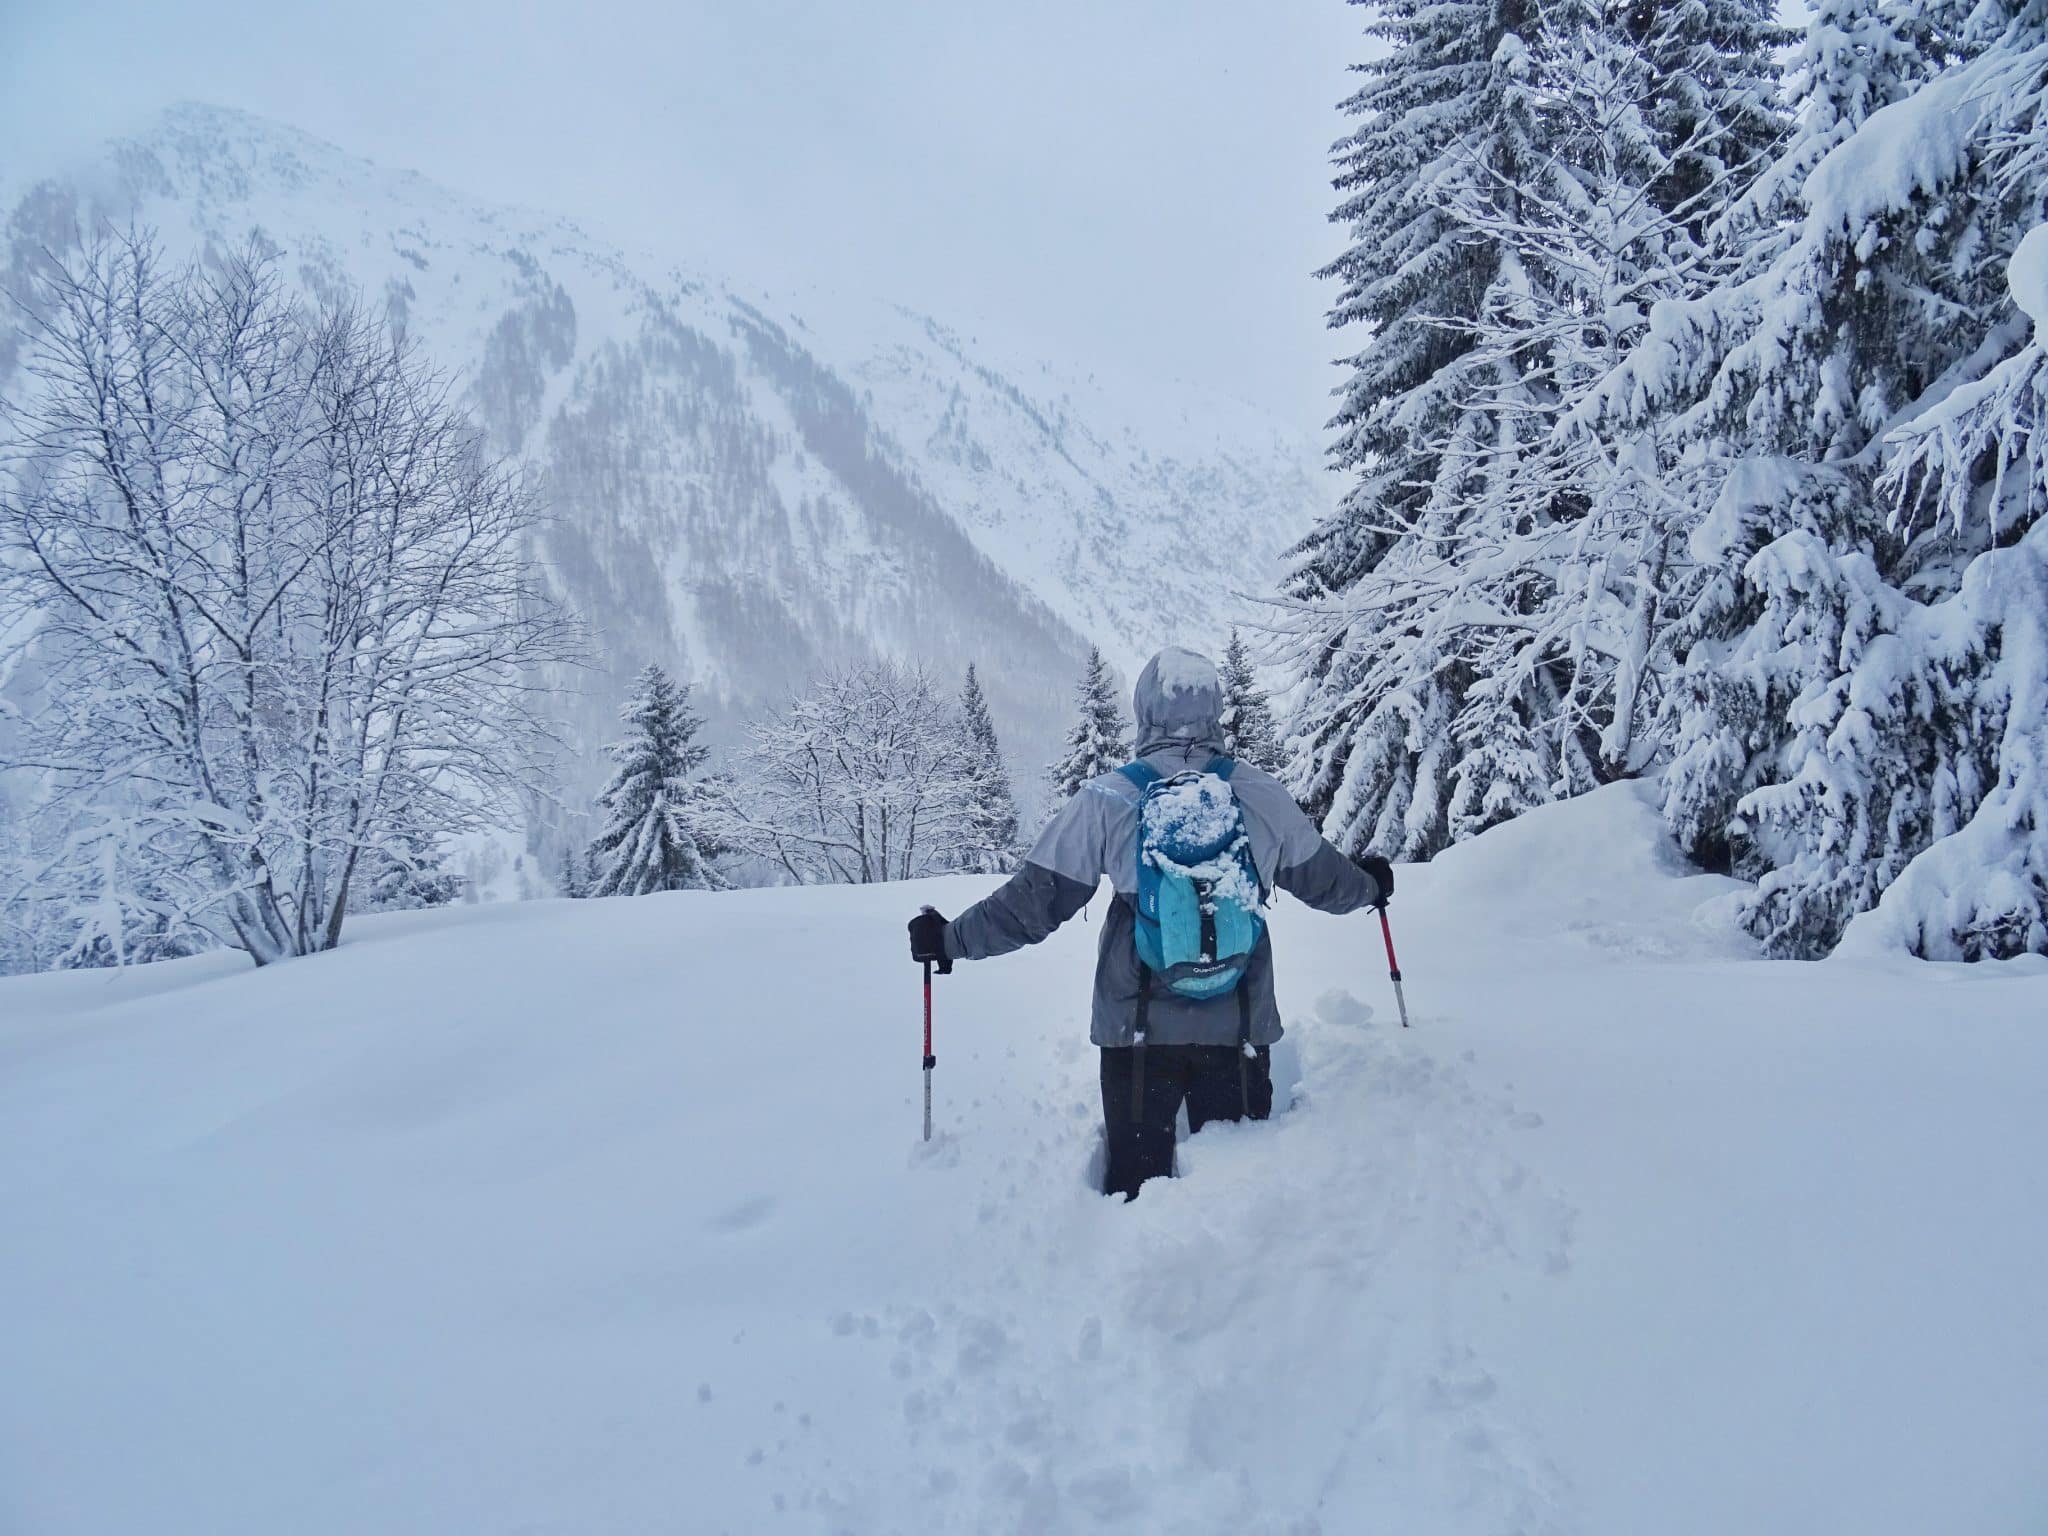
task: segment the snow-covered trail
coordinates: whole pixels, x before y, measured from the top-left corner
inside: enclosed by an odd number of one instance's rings
[[[1304,1026],[1311,1091],[1273,1128],[1211,1130],[1182,1147],[1182,1182],[1150,1189],[1134,1208],[1073,1195],[1095,1145],[1095,1125],[1064,1106],[1086,1103],[1092,1058],[1067,1075],[1070,1093],[1032,1105],[1044,1123],[989,1159],[943,1144],[931,1162],[974,1164],[973,1187],[949,1214],[956,1234],[929,1294],[886,1309],[866,1350],[869,1316],[845,1325],[857,1352],[901,1382],[910,1462],[876,1485],[856,1476],[832,1496],[836,1525],[847,1530],[911,1529],[921,1509],[944,1530],[1046,1531],[1110,1526],[1219,1532],[1315,1530],[1318,1515],[1338,1528],[1543,1529],[1553,1508],[1555,1477],[1492,1402],[1496,1387],[1464,1336],[1464,1304],[1566,1265],[1570,1212],[1513,1157],[1514,1110],[1471,1091],[1462,1072],[1358,1019]]]
[[[1089,1193],[1098,1103],[1081,1017],[1095,926],[937,982],[936,1142],[919,1145],[918,975],[903,957],[902,922],[921,899],[954,911],[988,882],[503,907],[367,923],[340,953],[253,974],[229,959],[0,983],[0,1532],[1138,1531],[2021,1532],[2048,1521],[2048,1222],[2048,968],[1758,964],[1694,909],[1726,886],[1660,867],[1647,808],[1622,788],[1525,819],[1404,877],[1395,915],[1417,1028],[1395,1028],[1374,927],[1283,908],[1278,970],[1302,1082],[1297,1106],[1266,1126],[1214,1128],[1182,1146],[1183,1177],[1125,1208]]]

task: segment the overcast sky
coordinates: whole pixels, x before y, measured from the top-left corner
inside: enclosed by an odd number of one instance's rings
[[[1336,249],[1325,160],[1363,17],[1340,0],[607,0],[581,4],[509,0],[0,0],[0,157],[12,174],[48,166],[180,99],[229,104],[295,124],[347,149],[487,197],[567,213],[620,242],[698,259],[764,287],[806,277],[899,300],[972,327],[979,322],[1139,378],[1177,375],[1229,390],[1319,431],[1338,345],[1320,324],[1329,293],[1310,273]]]

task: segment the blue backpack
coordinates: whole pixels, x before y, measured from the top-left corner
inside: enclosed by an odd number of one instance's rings
[[[1136,948],[1142,965],[1176,994],[1193,999],[1217,998],[1238,986],[1265,926],[1262,911],[1265,896],[1252,856],[1242,811],[1228,782],[1237,764],[1228,756],[1216,756],[1204,770],[1166,777],[1140,760],[1117,770],[1140,790],[1137,844]]]

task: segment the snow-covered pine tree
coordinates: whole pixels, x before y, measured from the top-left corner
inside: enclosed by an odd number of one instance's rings
[[[1944,748],[1929,793],[1928,841],[1861,922],[1877,945],[1902,944],[1924,957],[1970,959],[2048,953],[2048,515],[2048,224],[2037,224],[2021,241],[2008,264],[2008,289],[2033,328],[2030,344],[1893,435],[1897,451],[1882,488],[1909,497],[1908,516],[1928,512],[1962,532],[1974,527],[1984,543],[1947,600],[1913,612],[1899,630],[1924,660],[1917,678],[1925,700],[1885,690],[1887,657],[1868,657],[1850,687],[1899,715],[1916,706],[1943,723]],[[2004,170],[2048,205],[2048,173],[2036,138]]]
[[[1014,868],[1019,852],[1019,821],[1009,774],[974,664],[968,665],[959,708],[966,735],[971,783],[966,804],[960,867],[976,873],[1005,873]]]
[[[1790,128],[1778,104],[1776,56],[1792,38],[1774,22],[1771,0],[1664,0],[1628,7],[1569,0],[1547,7],[1536,53],[1550,144],[1556,157],[1555,202],[1529,200],[1518,237],[1541,252],[1553,281],[1532,295],[1530,322],[1543,336],[1540,371],[1551,387],[1532,391],[1547,415],[1541,446],[1518,479],[1533,496],[1506,547],[1521,591],[1552,594],[1525,605],[1537,622],[1521,636],[1497,636],[1518,651],[1513,668],[1481,669],[1514,677],[1541,657],[1557,702],[1544,736],[1557,758],[1551,792],[1568,795],[1599,781],[1644,772],[1660,755],[1663,694],[1676,663],[1681,594],[1695,575],[1686,542],[1694,507],[1671,489],[1670,461],[1679,436],[1654,416],[1600,436],[1575,429],[1575,415],[1630,350],[1650,335],[1657,307],[1693,295],[1736,262],[1742,245],[1728,217],[1769,169]],[[1483,805],[1453,816],[1454,836],[1498,821]],[[1460,731],[1478,741],[1497,737],[1469,708]]]
[[[560,895],[570,899],[582,899],[589,895],[589,857],[587,848],[572,843],[563,845],[560,856],[557,888]]]
[[[2027,0],[2007,6],[1916,6],[1902,23],[1936,31],[1944,67],[1865,123],[1810,183],[1813,216],[1842,217],[1846,198],[1877,196],[1881,242],[1933,261],[1913,311],[1924,333],[1940,330],[1942,298],[1960,294],[1969,305],[1963,336],[1949,336],[1951,360],[1880,439],[1878,488],[1897,558],[1886,572],[1901,610],[1887,633],[1844,653],[1841,675],[1809,699],[1809,715],[1837,716],[1826,741],[1797,761],[1792,816],[1767,816],[1767,832],[1796,835],[1803,865],[1774,872],[1790,890],[1813,867],[1856,880],[1866,864],[1903,865],[1866,917],[1852,916],[1848,932],[1934,958],[1969,959],[2048,953],[2048,517],[2048,385],[2048,152],[2039,130],[2048,110],[2048,4]],[[1848,820],[1871,830],[1867,851],[1813,812],[1833,810],[1809,786],[1839,784],[1845,767],[1873,788]],[[1767,882],[1754,911],[1765,924],[1796,908]],[[1895,161],[1899,143],[1923,146],[1923,160],[1909,172]]]
[[[1828,0],[1816,10],[1790,76],[1791,94],[1807,103],[1785,149],[1726,218],[1729,241],[1747,242],[1747,260],[1706,293],[1671,310],[1580,410],[1597,435],[1614,436],[1662,422],[1677,449],[1665,459],[1665,483],[1682,502],[1693,571],[1667,601],[1677,616],[1672,642],[1688,659],[1673,677],[1661,725],[1672,760],[1664,775],[1666,816],[1683,845],[1704,862],[1760,876],[1770,862],[1749,845],[1750,822],[1735,811],[1794,733],[1790,705],[1831,652],[1826,623],[1806,624],[1808,609],[1846,611],[1848,594],[1823,599],[1816,587],[1837,573],[1817,550],[1877,558],[1885,521],[1870,492],[1872,436],[1893,413],[1919,362],[1882,334],[1836,239],[1834,257],[1803,241],[1807,177],[1876,110],[1909,94],[1933,67],[1922,51],[1926,8],[1914,3],[1871,6],[1864,0]],[[1800,556],[1770,572],[1749,563],[1777,538],[1798,533]],[[1768,666],[1738,664],[1739,655],[1775,656]]]
[[[1224,724],[1226,749],[1235,757],[1274,774],[1282,771],[1284,754],[1266,690],[1260,687],[1250,649],[1235,626],[1230,630],[1220,669],[1225,701]]]
[[[1121,766],[1131,758],[1130,728],[1119,704],[1116,685],[1099,647],[1091,646],[1077,694],[1079,717],[1068,736],[1066,752],[1048,768],[1049,810],[1055,810],[1088,781]]]
[[[445,849],[441,838],[419,818],[400,812],[393,813],[393,829],[369,863],[367,890],[361,909],[367,911],[415,910],[448,904],[460,897],[464,882],[460,876],[444,868]]]
[[[1440,733],[1417,730],[1425,722],[1447,728],[1470,677],[1426,624],[1432,591],[1468,550],[1471,515],[1503,460],[1497,421],[1477,405],[1510,383],[1481,355],[1482,315],[1506,302],[1524,276],[1512,249],[1472,228],[1459,208],[1489,201],[1496,178],[1519,187],[1538,163],[1525,36],[1535,16],[1528,0],[1483,0],[1447,6],[1416,0],[1384,0],[1367,30],[1387,51],[1357,68],[1365,83],[1343,106],[1362,125],[1336,146],[1342,202],[1332,217],[1351,225],[1351,246],[1323,273],[1343,284],[1329,324],[1370,327],[1334,421],[1333,463],[1360,476],[1343,503],[1299,545],[1286,596],[1298,605],[1295,659],[1306,677],[1294,718],[1292,788],[1329,836],[1348,850],[1426,856],[1446,841],[1452,758]]]
[[[1417,857],[1547,800],[1642,766],[1637,727],[1646,714],[1672,534],[1643,443],[1564,439],[1558,423],[1644,329],[1654,303],[1683,292],[1705,266],[1696,231],[1738,194],[1778,130],[1770,102],[1769,22],[1759,0],[1611,8],[1560,3],[1543,10],[1502,0],[1446,6],[1382,4],[1375,32],[1393,45],[1346,107],[1367,120],[1339,149],[1355,244],[1328,272],[1346,284],[1331,324],[1372,323],[1338,416],[1334,458],[1361,475],[1342,507],[1304,542],[1288,591],[1303,688],[1293,732],[1293,788],[1341,845]]]
[[[598,799],[607,812],[606,825],[589,849],[594,872],[589,888],[590,896],[637,895],[660,891],[722,888],[725,883],[710,862],[719,850],[703,825],[701,789],[693,777],[709,750],[693,740],[702,723],[689,707],[689,687],[676,684],[659,665],[649,664],[636,679],[632,695],[620,714],[628,735],[606,749],[618,767]]]
[[[1672,759],[1663,777],[1666,818],[1688,848],[1761,882],[1744,918],[1774,953],[1821,954],[1911,866],[1942,869],[1937,911],[1888,900],[1907,942],[1923,954],[1996,953],[2037,945],[2043,903],[2024,862],[1994,858],[1971,875],[1931,849],[1990,815],[2010,833],[2026,778],[2006,775],[2033,750],[2014,736],[2006,701],[2033,691],[2024,621],[1984,572],[2018,573],[2025,557],[1982,562],[2025,544],[2039,482],[1995,473],[2028,457],[2023,421],[1994,446],[1979,434],[1992,371],[2027,345],[2031,328],[2003,289],[2007,258],[2048,206],[2048,182],[2026,152],[2028,114],[2039,110],[2045,8],[1958,7],[1900,3],[1820,9],[1800,58],[1801,82],[1816,103],[1768,184],[1787,205],[1783,232],[1754,241],[1749,265],[1693,303],[1671,306],[1596,397],[1603,430],[1657,415],[1683,434],[1672,477],[1698,509],[1689,545],[1700,572],[1681,626],[1685,665],[1668,704]],[[1927,487],[1947,517],[1896,517],[1885,489]]]

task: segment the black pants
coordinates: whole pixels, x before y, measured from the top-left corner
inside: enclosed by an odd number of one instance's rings
[[[1101,1049],[1101,1084],[1107,1151],[1104,1192],[1134,1199],[1144,1179],[1173,1176],[1176,1116],[1185,1101],[1192,1132],[1213,1120],[1240,1120],[1246,1113],[1261,1121],[1270,1115],[1273,1097],[1269,1049],[1260,1049],[1255,1058],[1245,1057],[1237,1046],[1150,1045],[1141,1052],[1131,1047]],[[1143,1082],[1133,1084],[1141,1053]]]

